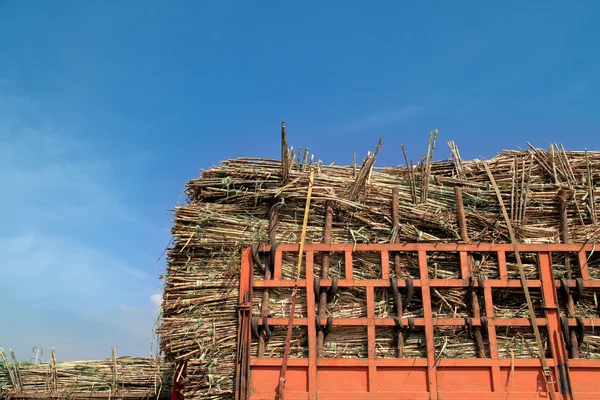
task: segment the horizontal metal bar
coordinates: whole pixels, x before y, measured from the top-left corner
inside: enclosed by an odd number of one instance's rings
[[[303,251],[337,251],[341,252],[348,251],[358,252],[363,251],[431,251],[458,252],[462,251],[479,252],[495,252],[499,251],[510,252],[514,252],[513,244],[507,244],[474,243],[468,244],[452,243],[399,243],[395,244],[306,244]],[[519,244],[518,248],[520,252],[569,252],[592,251],[595,245],[591,244],[572,244],[554,243],[552,244]],[[297,252],[299,248],[299,244],[278,244],[277,251],[290,252]],[[260,246],[259,251],[263,252],[270,251],[270,245],[264,244]]]
[[[320,391],[318,396],[319,400],[428,400],[432,398],[430,392],[418,392],[414,391],[398,392],[324,392]],[[508,393],[504,391],[491,392],[487,391],[475,392],[466,392],[462,391],[456,392],[438,391],[439,397],[445,400],[478,400],[482,399],[491,400],[505,400],[509,398],[512,400],[535,400],[545,398],[548,396],[545,392],[524,392],[512,391]],[[285,400],[307,400],[309,397],[307,392],[291,392],[285,391]],[[272,400],[275,396],[274,392],[254,392],[249,399],[253,400]],[[597,393],[577,393],[577,400],[597,400]]]
[[[591,279],[589,280],[584,280],[584,288],[600,288],[600,280]],[[569,280],[568,281],[569,287],[576,287],[576,281],[573,279]],[[560,280],[555,280],[555,284],[556,288],[561,286]]]
[[[578,359],[569,359],[569,367],[570,369],[583,368],[600,368],[600,359],[585,359],[582,358]]]
[[[381,279],[361,280],[354,280],[340,279],[338,282],[338,288],[351,287],[377,287],[390,288],[390,281]],[[467,279],[431,279],[427,281],[430,287],[439,288],[467,288],[469,284]],[[293,279],[283,279],[281,280],[256,280],[252,283],[255,288],[293,288],[295,284]],[[484,287],[505,288],[521,288],[521,283],[519,279],[510,279],[498,280],[490,279],[484,281]],[[528,280],[527,284],[529,288],[537,288],[541,287],[541,280]],[[329,279],[320,280],[320,287],[329,287],[333,282]],[[413,281],[414,287],[421,287],[423,282],[420,278]],[[398,280],[398,287],[405,287],[406,284],[404,280]],[[306,280],[300,280],[298,284],[301,288],[306,286]],[[600,286],[600,281],[597,280],[599,288]]]
[[[529,318],[488,318],[488,325],[495,326],[522,326],[526,327],[531,326],[531,322]],[[361,318],[333,318],[333,326],[367,326],[369,319],[365,317]],[[432,318],[433,326],[465,326],[464,318]],[[396,322],[391,318],[374,318],[374,325],[379,326],[395,326]],[[287,326],[289,322],[289,318],[268,318],[268,324],[274,326]],[[292,322],[294,326],[306,326],[308,322],[308,318],[294,318]],[[600,319],[591,320],[584,320],[587,326],[600,326]],[[425,318],[414,318],[415,325],[420,327],[425,326]],[[536,318],[536,321],[539,326],[546,326],[548,321],[544,318]],[[481,326],[481,322],[479,318],[471,318],[473,326]],[[404,327],[408,325],[408,317],[402,317]],[[327,322],[327,318],[321,318],[320,323],[324,326]],[[575,320],[573,319],[570,325],[575,325]],[[597,321],[597,325],[593,325]]]
[[[285,390],[285,400],[308,400],[309,396],[308,392],[294,392]],[[276,397],[275,390],[271,392],[253,392],[250,397],[251,400],[272,400]]]
[[[370,366],[381,367],[417,367],[427,368],[427,358],[390,358],[371,359],[363,358],[319,358],[317,362],[317,367],[366,367]],[[437,367],[455,367],[459,368],[466,367],[510,367],[512,363],[512,359],[472,358],[443,358],[438,360]],[[250,363],[252,367],[274,367],[281,366],[282,358],[253,358]],[[514,362],[515,369],[522,368],[541,367],[539,358],[516,358]],[[583,360],[579,359],[576,367],[598,368],[600,373],[600,360]],[[308,358],[291,358],[287,361],[289,366],[300,367],[308,367]],[[549,366],[555,366],[553,359],[548,359]]]
[[[496,392],[482,391],[465,392],[465,391],[452,392],[437,390],[438,399],[451,400],[505,400],[508,398],[511,400],[536,400],[549,398],[546,392],[510,392],[500,391]],[[366,392],[362,393],[358,392],[319,392],[318,400],[423,400],[432,398],[430,393],[426,392]],[[596,393],[577,393],[577,400],[597,400],[598,398]],[[268,396],[267,394],[253,394],[251,400],[269,400],[273,399],[273,395]],[[295,397],[286,393],[285,400],[296,400],[305,399],[308,397]]]
[[[414,392],[408,391],[406,392],[319,392],[318,400],[428,400],[432,398],[430,392]],[[535,400],[548,397],[544,392],[510,392],[510,396],[505,392],[501,391],[497,392],[456,392],[438,391],[439,397],[445,400],[478,400],[482,399],[491,400],[505,400],[509,398],[512,400]],[[305,400],[309,398],[308,393],[292,392],[285,392],[285,400]],[[262,392],[260,393],[253,393],[250,398],[252,400],[271,400],[275,397],[274,392]],[[597,400],[596,393],[577,393],[577,400]]]
[[[258,288],[295,288],[295,283],[294,279],[284,279],[278,280],[275,279],[271,280],[253,280],[253,287]],[[303,279],[298,281],[298,287],[306,287],[306,280]]]
[[[600,318],[582,318],[583,322],[584,322],[584,326],[589,327],[599,327],[600,325]],[[575,318],[570,318],[568,319],[569,323],[569,326],[577,326],[577,322]]]

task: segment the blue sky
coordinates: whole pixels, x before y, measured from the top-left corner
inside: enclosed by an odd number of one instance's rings
[[[0,347],[13,348],[22,359],[30,358],[32,346],[55,346],[59,359],[107,357],[113,345],[119,354],[149,355],[163,262],[156,262],[170,240],[171,209],[179,199],[186,181],[223,159],[241,156],[279,156],[279,123],[286,120],[290,145],[307,147],[325,162],[351,163],[353,149],[362,157],[382,136],[385,141],[377,164],[402,164],[400,144],[404,143],[413,159],[425,152],[429,129],[440,128],[438,159],[449,156],[445,142],[455,139],[464,158],[489,157],[501,149],[524,147],[526,140],[546,149],[551,142],[563,142],[568,149],[600,149],[599,2],[516,1],[512,2],[288,1],[247,2],[243,1],[0,1],[0,253]]]

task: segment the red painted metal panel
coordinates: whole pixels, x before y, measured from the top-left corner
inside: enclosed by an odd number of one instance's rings
[[[501,389],[507,393],[520,392],[540,393],[540,395],[546,394],[546,386],[545,379],[543,375],[541,367],[521,367],[515,368],[515,372],[512,377],[510,373],[510,368],[501,368]]]
[[[278,367],[264,367],[252,369],[250,381],[251,385],[250,387],[251,392],[258,393],[271,393],[271,399],[274,398],[281,367],[277,366]],[[287,372],[287,382],[285,388],[286,392],[298,392],[307,393],[308,389],[308,368],[288,366]]]
[[[322,367],[317,370],[317,385],[319,393],[330,392],[367,392],[369,387],[368,368],[362,367]]]
[[[585,367],[581,368],[574,368],[570,362],[571,372],[571,382],[574,393],[594,393],[600,398],[600,375],[598,368]],[[595,377],[595,379],[591,379],[591,377]],[[590,361],[588,360],[580,360],[583,361]]]
[[[480,367],[437,367],[437,391],[443,396],[443,392],[475,392],[479,391],[488,392],[492,392],[492,377],[490,368]]]
[[[389,392],[394,393],[417,392],[427,393],[427,368],[405,367],[379,367],[377,370],[377,376],[378,390],[382,393]]]

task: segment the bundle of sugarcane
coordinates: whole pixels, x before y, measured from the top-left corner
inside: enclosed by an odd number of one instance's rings
[[[445,326],[436,328],[434,337],[435,355],[436,359],[443,358],[476,358],[476,349],[475,344],[472,338],[464,327],[457,327]],[[484,341],[484,347],[488,350],[489,344],[486,338]]]
[[[600,358],[600,335],[593,329],[586,329],[584,337],[582,342],[579,348],[580,352],[580,357],[585,358]]]
[[[188,202],[176,208],[172,232],[175,239],[168,253],[168,266],[165,283],[160,345],[169,359],[193,363],[186,381],[186,395],[191,398],[227,398],[233,395],[233,354],[236,349],[238,285],[241,247],[268,242],[271,209],[276,209],[275,242],[280,243],[298,243],[301,234],[309,165],[316,170],[306,237],[306,243],[322,243],[326,200],[335,202],[330,243],[452,242],[460,240],[453,187],[462,187],[468,235],[472,242],[510,243],[507,225],[501,214],[500,205],[481,160],[463,161],[452,143],[452,160],[434,162],[431,141],[428,156],[414,167],[373,168],[375,153],[371,153],[361,166],[342,166],[315,164],[305,155],[283,151],[285,161],[251,158],[224,161],[221,165],[202,172],[202,176],[187,183]],[[573,243],[595,242],[599,236],[596,200],[600,195],[594,181],[600,160],[599,152],[567,152],[560,146],[553,145],[550,150],[505,151],[487,162],[497,183],[519,243],[560,243],[561,215],[558,208],[559,194],[566,190],[567,223]],[[364,332],[333,329],[328,338],[327,357],[362,357],[365,353]],[[435,317],[461,317],[467,315],[463,289],[442,288],[431,291]],[[339,289],[337,298],[328,306],[327,315],[350,317],[364,316],[366,296],[360,291]],[[428,277],[441,279],[461,277],[459,257],[441,253],[429,255]],[[353,278],[358,279],[382,278],[380,262],[376,253],[356,252],[353,256]],[[437,347],[440,356],[468,354],[458,341],[474,352],[472,339],[439,331]],[[489,279],[499,278],[498,260],[488,254],[474,255],[473,274]],[[417,253],[401,253],[402,270],[399,277],[420,279]],[[270,315],[287,316],[288,300],[277,291],[269,290],[272,297],[267,308]],[[394,315],[388,291],[377,290],[376,311],[378,318]],[[344,255],[332,253],[329,276],[345,278]],[[526,278],[538,278],[536,254],[522,254]],[[508,317],[526,317],[526,312],[514,301],[494,311]],[[275,327],[273,336],[266,346],[265,354],[280,354],[283,337],[278,340],[281,328]],[[390,212],[393,187],[399,190],[399,225],[392,226]],[[283,254],[282,276],[287,279],[293,278],[296,259],[292,254]],[[403,316],[423,316],[418,292]],[[518,268],[514,254],[507,253],[508,278],[518,280]],[[596,256],[589,261],[590,276],[600,278],[600,262]],[[514,351],[533,348],[523,345],[530,338],[523,332],[518,346],[509,347]],[[253,316],[259,315],[261,297],[258,292],[253,298]],[[264,273],[255,268],[255,279],[262,279]],[[320,272],[318,256],[315,260],[315,274]],[[293,346],[303,342],[299,332]],[[349,338],[337,342],[343,331]],[[297,315],[306,316],[306,311],[300,307]],[[383,267],[394,273],[391,263]],[[297,356],[305,353],[294,346]],[[218,372],[209,372],[211,366],[218,367]]]
[[[184,381],[184,394],[185,398],[218,399],[230,398],[233,391],[233,382],[231,372],[234,368],[235,352],[224,352],[214,349],[214,353],[207,354],[207,356],[199,359],[193,357],[187,364],[187,377]]]
[[[593,279],[600,279],[600,252],[593,251],[587,259],[587,261],[590,278]],[[572,265],[577,265],[576,263]]]
[[[291,297],[292,289],[284,289],[278,288],[269,290],[269,298],[268,315],[274,318],[288,318],[291,304]],[[305,318],[308,316],[307,311],[306,291],[298,291],[297,298],[297,303],[295,307],[294,314],[294,318]],[[253,290],[253,315],[259,315],[262,296],[264,290],[258,289]]]
[[[496,330],[498,354],[498,358],[510,358],[514,356],[514,358],[539,358],[540,350],[533,332],[530,327],[508,327],[497,327]],[[547,357],[551,356],[547,343],[547,335],[544,330],[540,330],[540,334],[543,345],[543,349]]]
[[[286,344],[287,326],[277,326],[271,328],[271,335],[263,357],[272,358],[282,358]],[[292,330],[292,335],[290,343],[290,357],[295,358],[304,358],[308,357],[308,341],[307,328],[295,326]],[[252,354],[257,355],[257,343],[255,340],[252,344]]]
[[[598,301],[597,294],[592,292],[591,289],[583,292],[581,296],[574,302],[574,306],[575,316],[577,317],[595,319],[593,318],[598,318],[599,314],[598,309]],[[561,301],[559,307],[559,311],[561,315],[568,316],[566,301]]]
[[[440,327],[436,329],[434,340],[435,344],[436,358],[476,358],[476,347],[472,338],[464,327]],[[497,345],[499,358],[510,358],[513,354],[515,358],[536,358],[539,354],[535,337],[532,331],[527,331],[516,328],[511,328],[497,327]],[[489,356],[489,341],[484,337],[484,346],[487,356]],[[542,338],[544,345],[546,342],[546,337],[542,334]]]
[[[503,288],[494,290],[492,293],[494,309],[494,316],[497,318],[529,318],[530,315],[526,301],[524,291],[521,289],[507,289]],[[530,296],[536,317],[544,317],[544,313],[542,297],[539,290],[530,289]]]
[[[339,289],[337,294],[333,300],[328,306],[326,311],[328,316],[331,316],[335,318],[363,318],[367,316],[366,291],[364,288],[342,288],[344,289]]]
[[[367,340],[366,327],[336,327],[334,326],[329,333],[324,343],[323,358],[366,358],[368,353],[367,348]]]
[[[110,397],[125,394],[131,397],[146,398],[156,397],[162,392],[169,392],[172,379],[172,369],[170,364],[158,358],[122,357],[116,357],[100,360],[64,362],[57,362],[53,350],[50,362],[38,364],[30,363],[18,363],[11,350],[11,357],[14,362],[10,363],[1,348],[0,354],[4,360],[2,374],[4,381],[1,386],[8,398],[46,395],[50,398],[57,395],[67,395],[75,397],[91,393],[105,393]]]
[[[7,393],[12,387],[11,381],[8,368],[7,367],[3,361],[0,361],[0,396],[2,396],[2,398],[7,397]]]
[[[378,327],[376,331],[376,356],[379,358],[396,358],[398,354],[397,349],[397,336],[392,328],[388,328]],[[403,358],[426,358],[427,354],[425,336],[423,330],[416,330],[409,333],[404,332]]]

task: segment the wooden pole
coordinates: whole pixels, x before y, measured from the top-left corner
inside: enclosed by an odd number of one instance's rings
[[[464,208],[464,204],[461,190],[459,187],[455,187],[454,190],[455,199],[457,216],[460,236],[462,241],[465,243],[469,243],[470,241],[468,234],[467,226],[466,221],[466,216]]]
[[[518,248],[518,245],[514,231],[503,201],[502,196],[491,171],[485,160],[483,165],[493,187],[505,221],[513,247],[519,271],[520,280],[525,296],[529,313],[529,316],[536,340],[539,351],[539,358],[544,372],[549,395],[551,400],[556,400],[556,394],[553,383],[549,381],[551,371],[544,353],[545,349],[544,344],[542,341],[539,329],[535,315],[535,310],[533,306],[522,262]]]
[[[289,357],[294,315],[298,289],[299,280],[301,271],[308,222],[312,192],[314,181],[314,170],[311,164],[310,171],[309,182],[306,201],[301,236],[298,254],[298,261],[295,275],[294,286],[288,320],[287,332],[283,358],[278,385],[276,392],[276,400],[284,400],[284,394],[285,390],[287,366]]]
[[[289,182],[289,171],[290,167],[289,162],[289,152],[287,140],[285,123],[286,122],[282,121],[281,126],[281,147],[282,157],[281,161],[282,177],[283,185],[287,185]]]
[[[325,204],[325,220],[323,240],[323,244],[331,244],[331,239],[333,215],[334,206],[333,201],[329,200]],[[323,290],[319,293],[318,306],[318,318],[320,319],[326,317],[327,296],[327,292]],[[322,255],[321,279],[329,279],[329,274],[328,272],[330,264],[330,256],[329,252],[323,252]],[[319,328],[317,335],[317,357],[322,357],[324,342],[324,331]]]
[[[392,218],[394,233],[394,242],[397,243],[399,238],[397,232],[399,224],[399,188],[395,186],[392,190]],[[398,330],[396,339],[397,347],[397,358],[403,358],[404,354],[404,339],[402,331]],[[399,252],[394,252],[394,270],[396,278],[400,278],[401,272],[401,262]],[[403,307],[402,300],[402,296],[398,295],[396,300],[397,308],[397,317],[401,320]],[[387,266],[382,266],[382,268],[387,268]]]
[[[277,200],[273,199],[271,204],[269,226],[269,242],[272,247],[276,242],[276,231],[278,220],[278,209]],[[262,296],[261,311],[261,318],[268,316],[269,308],[269,293],[268,288],[264,288]],[[265,338],[266,332],[262,331],[259,337],[257,352],[257,357],[263,357],[265,348],[266,336]],[[272,275],[270,266],[273,265],[275,260],[271,260],[269,255],[268,263],[265,268],[264,277],[265,280],[272,280]]]
[[[560,231],[560,235],[562,243],[568,244],[570,241],[568,226],[567,199],[567,192],[562,187],[558,194],[560,214],[561,218]],[[571,329],[569,334],[570,338],[570,346],[569,350],[571,358],[579,358],[579,352],[577,334],[575,330]],[[575,306],[573,298],[571,295],[568,287],[564,288],[566,295],[566,302],[568,317],[571,318],[575,318]],[[565,256],[566,279],[573,279],[571,261],[568,252]]]
[[[461,239],[464,243],[469,243],[470,241],[468,234],[464,205],[461,188],[455,186],[454,190],[458,222]],[[484,345],[480,326],[477,326],[473,328],[473,336],[475,341],[477,352],[477,356],[480,358],[486,358]],[[473,318],[481,319],[479,300],[476,291],[472,290],[469,294]],[[472,266],[472,260],[470,254],[468,258],[469,269],[469,273],[473,275]]]
[[[561,219],[560,230],[560,235],[562,243],[569,243],[568,219],[567,210],[567,194],[565,189],[561,188],[558,193],[559,205]],[[566,277],[568,279],[573,279],[572,274],[572,269],[570,263],[570,257],[565,257]]]

